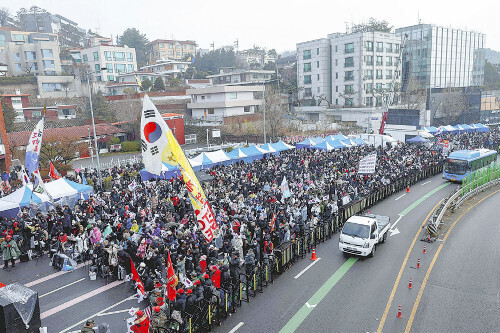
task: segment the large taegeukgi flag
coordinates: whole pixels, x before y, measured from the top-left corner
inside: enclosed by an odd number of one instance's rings
[[[190,164],[172,132],[148,96],[145,94],[141,119],[141,142],[143,162],[147,171],[154,174],[159,175],[161,171],[162,162],[178,166],[180,170],[189,193],[190,198],[197,218],[199,228],[208,242],[219,234],[219,229],[214,215],[201,186]]]

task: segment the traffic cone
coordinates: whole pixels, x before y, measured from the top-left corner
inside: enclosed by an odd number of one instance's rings
[[[425,255],[426,253],[426,245],[424,245],[423,252]]]
[[[421,267],[420,264],[420,259],[418,259],[417,263],[417,267],[415,268],[420,268]]]
[[[310,260],[317,260],[316,253],[315,252],[315,248],[313,248],[312,256],[311,256]]]
[[[410,191],[409,185],[408,184],[406,192],[409,193]]]
[[[401,310],[401,306],[399,304],[398,315],[397,313],[397,318],[402,318]]]
[[[411,289],[412,289],[412,278],[410,278],[408,288]]]

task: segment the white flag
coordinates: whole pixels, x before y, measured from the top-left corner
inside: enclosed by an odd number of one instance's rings
[[[366,156],[360,160],[358,171],[358,174],[371,174],[375,173],[376,162],[377,160],[377,156],[376,152]]]
[[[288,181],[287,183],[286,177],[284,177],[282,182],[280,186],[282,193],[284,198],[287,198],[291,196],[291,194],[289,188]]]
[[[43,133],[44,127],[44,118],[42,118],[37,124],[34,129],[30,136],[25,155],[25,165],[29,176],[37,170],[39,165],[39,159],[42,142]]]
[[[162,164],[161,156],[164,149],[168,143],[168,140],[166,134],[169,129],[166,123],[155,106],[147,95],[144,96],[142,115],[141,118],[141,144],[143,161],[146,171],[159,176],[161,172]]]

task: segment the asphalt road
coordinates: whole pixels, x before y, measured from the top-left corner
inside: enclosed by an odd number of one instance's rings
[[[238,332],[374,332],[378,329],[396,279],[413,241],[422,231],[421,226],[426,217],[442,198],[455,189],[457,185],[446,182],[438,175],[411,188],[409,193],[399,192],[371,209],[371,213],[390,216],[392,224],[403,214],[386,243],[378,246],[374,258],[361,258],[345,255],[338,250],[338,234],[328,241],[319,245],[315,251],[321,259],[297,279],[293,278],[310,264],[310,260],[301,260],[294,265],[261,294],[240,308],[238,312],[223,322],[216,332],[229,332],[239,325]],[[417,288],[407,290],[408,278],[413,277],[413,284],[418,286],[430,262],[431,254],[424,256],[422,252],[424,243],[416,240],[407,260],[400,279],[400,284],[405,286],[393,296],[383,328],[383,332],[397,332],[404,331],[406,321],[396,317],[398,306],[418,292]],[[427,244],[427,252],[433,251],[434,244]],[[423,268],[415,269],[419,257]]]

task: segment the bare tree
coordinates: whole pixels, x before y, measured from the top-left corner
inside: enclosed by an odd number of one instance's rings
[[[285,116],[287,112],[288,107],[287,102],[284,102],[280,92],[277,87],[270,85],[266,86],[265,99],[266,125],[270,131],[270,138],[272,139],[277,137],[284,131],[286,127]]]
[[[400,102],[399,103],[407,109],[420,109],[421,105],[426,102],[427,94],[427,90],[422,87],[417,79],[412,76],[409,80],[406,91],[400,93],[399,98]]]
[[[353,107],[354,106],[354,102],[352,99],[357,93],[358,92],[353,89],[347,89],[343,92],[338,94],[345,100],[344,105],[345,106]],[[351,104],[349,105],[348,106],[348,102],[349,100]]]
[[[0,8],[0,26],[2,27],[6,27],[8,24],[7,20],[10,15],[10,11],[9,8],[5,7],[1,7],[3,8]]]
[[[439,118],[441,123],[446,124],[451,124],[457,121],[460,115],[466,113],[469,107],[469,103],[466,97],[463,92],[460,88],[455,88],[449,87],[444,89],[436,106],[434,118]]]

